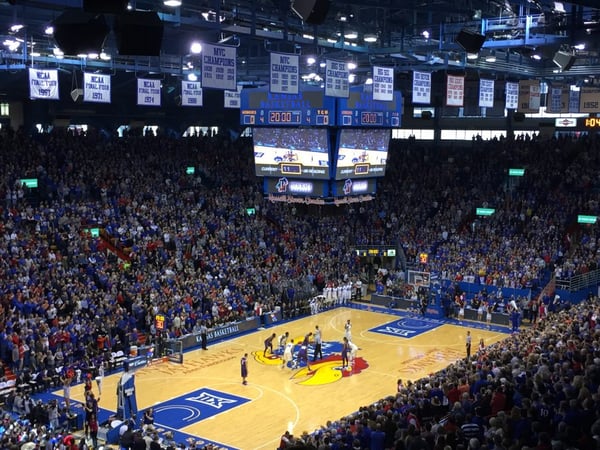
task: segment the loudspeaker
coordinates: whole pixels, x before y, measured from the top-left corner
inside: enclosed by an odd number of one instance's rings
[[[54,39],[59,47],[65,54],[72,55],[95,53],[101,53],[106,39],[110,31],[109,27],[104,16],[87,13],[77,9],[67,9],[53,21],[54,31]]]
[[[117,14],[124,13],[127,9],[128,0],[83,0],[83,9],[85,12],[96,13],[104,13]]]
[[[292,0],[291,8],[293,12],[301,18],[304,22],[317,25],[323,23],[330,8],[330,0]]]
[[[471,31],[463,29],[459,33],[456,37],[455,42],[461,46],[467,53],[478,53],[482,47],[485,41],[485,36],[481,34]]]
[[[114,31],[117,43],[118,53],[122,55],[159,56],[161,49],[164,29],[162,21],[156,12],[150,11],[129,11],[116,17]]]
[[[557,51],[554,55],[553,62],[559,67],[561,71],[566,71],[570,69],[574,64],[576,59],[575,56],[569,53],[561,51]]]
[[[84,94],[83,89],[79,88],[78,88],[71,90],[71,97],[74,102],[76,102],[82,98],[83,94]]]

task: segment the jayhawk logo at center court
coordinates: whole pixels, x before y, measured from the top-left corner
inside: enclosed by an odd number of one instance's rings
[[[294,360],[283,370],[292,371],[291,379],[301,385],[320,385],[332,383],[347,377],[354,376],[361,373],[365,369],[369,367],[368,362],[361,357],[355,357],[352,366],[345,368],[342,367],[342,359],[341,354],[342,348],[342,344],[338,342],[322,342],[323,359],[312,362],[313,348],[309,345],[308,354],[310,369],[309,371],[304,362],[298,360],[297,356],[301,346],[297,343],[294,347]],[[262,350],[253,352],[254,359],[260,363],[267,366],[279,367],[282,363],[281,352],[277,350],[274,354],[268,353],[265,357]],[[301,339],[294,339],[295,343]]]

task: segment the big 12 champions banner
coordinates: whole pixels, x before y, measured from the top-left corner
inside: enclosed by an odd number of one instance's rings
[[[281,93],[298,94],[299,90],[299,56],[293,54],[271,53],[270,58],[270,93]]]
[[[462,107],[464,104],[464,84],[465,76],[459,76],[447,75],[447,85],[446,106],[453,106]]]
[[[208,44],[204,44],[202,55],[202,86],[205,88],[213,88],[225,90],[236,90],[237,85],[236,72],[236,47]]]
[[[386,101],[393,101],[394,93],[394,68],[373,66],[373,100]]]
[[[494,84],[495,86],[494,80],[488,79],[480,79],[479,96],[479,107],[487,107],[492,108],[494,104]]]
[[[412,93],[413,103],[418,104],[431,104],[431,73],[427,72],[422,72],[414,71],[413,74],[413,91]]]
[[[349,85],[349,70],[346,62],[326,59],[325,91],[325,95],[333,97],[348,98],[350,94]]]
[[[30,68],[29,71],[30,98],[59,100],[58,70],[46,70]]]
[[[506,109],[512,109],[516,110],[518,107],[519,87],[518,83],[514,82],[506,82],[505,87],[505,105]]]
[[[111,76],[107,75],[88,73],[84,73],[84,96],[83,100],[86,102],[109,103],[111,102]]]

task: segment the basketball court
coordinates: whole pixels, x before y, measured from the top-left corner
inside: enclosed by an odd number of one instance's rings
[[[483,324],[429,319],[412,314],[384,308],[361,306],[335,308],[319,314],[280,324],[209,346],[208,351],[198,350],[185,353],[183,364],[164,362],[141,368],[135,374],[136,395],[140,418],[146,408],[153,407],[156,427],[160,432],[173,431],[177,442],[215,443],[216,448],[233,449],[276,449],[283,433],[288,430],[295,435],[313,431],[330,420],[336,420],[395,392],[397,379],[416,380],[436,371],[465,356],[465,338],[467,330],[471,331],[474,353],[481,338],[489,345],[506,337],[509,330],[501,327],[488,328]],[[281,358],[270,354],[263,356],[264,340],[274,332],[279,336],[287,330],[295,344],[315,328],[316,324],[322,331],[324,359],[310,364],[310,371],[305,367],[281,368]],[[342,370],[340,355],[345,324],[349,318],[352,325],[352,340],[359,348],[352,370]],[[117,409],[116,387],[120,377],[119,373],[105,377],[100,405],[104,419]],[[242,385],[240,374],[240,360],[246,352],[249,356],[249,370],[248,385]],[[72,388],[72,400],[83,401],[83,385]],[[56,391],[54,395],[62,396],[62,391]]]

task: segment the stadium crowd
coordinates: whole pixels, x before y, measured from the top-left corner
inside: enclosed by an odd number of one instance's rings
[[[160,312],[167,318],[167,337],[176,337],[197,329],[203,321],[212,327],[280,306],[284,312],[298,310],[298,304],[327,285],[356,280],[365,273],[353,245],[399,243],[409,263],[419,267],[419,254],[428,253],[427,270],[446,280],[458,281],[470,277],[480,285],[539,288],[551,271],[565,277],[595,269],[598,261],[596,229],[573,226],[576,213],[598,214],[598,142],[586,138],[543,141],[526,137],[511,141],[473,142],[469,148],[429,148],[415,142],[393,142],[386,175],[373,202],[334,207],[314,213],[306,206],[264,202],[261,183],[255,180],[249,139],[232,140],[225,136],[200,136],[177,140],[153,136],[116,139],[93,133],[83,135],[57,132],[30,136],[4,129],[0,135],[0,217],[0,360],[17,376],[37,377],[44,385],[70,369],[83,371],[109,363],[111,352],[158,338],[153,318]],[[505,172],[508,166],[527,166],[528,177],[511,181]],[[495,215],[484,219],[473,216],[479,205],[497,209]],[[483,366],[504,360],[492,348]],[[518,336],[512,338],[516,358],[524,349]],[[26,188],[21,179],[38,179],[38,188]],[[474,369],[465,362],[462,372],[469,379]],[[187,166],[197,167],[196,174],[185,174]]]

